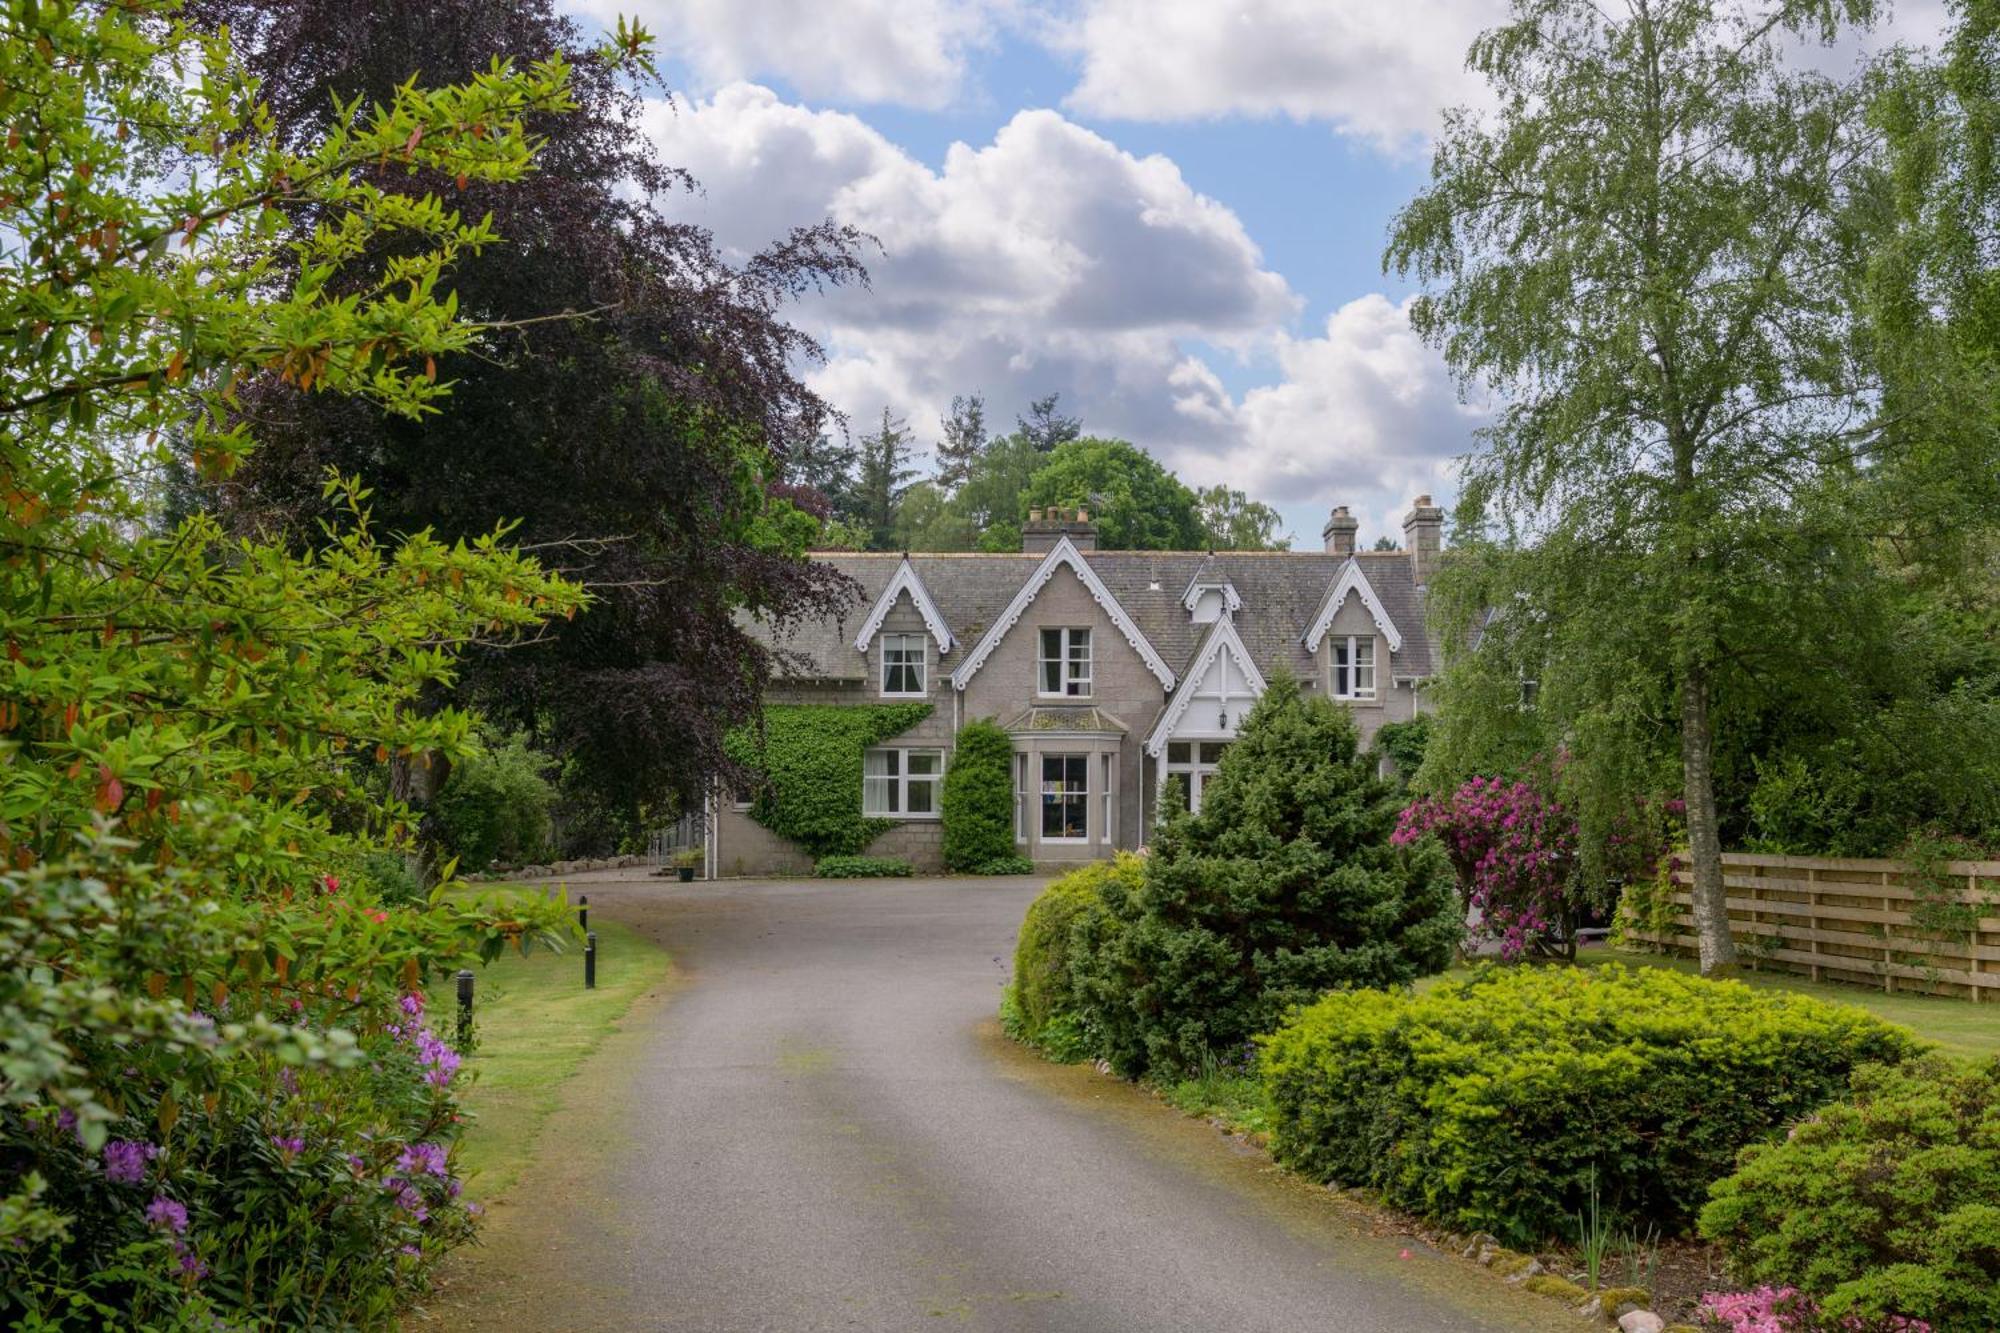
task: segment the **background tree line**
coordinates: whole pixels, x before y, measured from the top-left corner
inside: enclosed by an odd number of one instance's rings
[[[955,396],[933,446],[934,470],[924,478],[912,463],[920,445],[906,421],[885,409],[877,427],[850,444],[824,436],[794,460],[793,479],[824,498],[828,520],[820,540],[827,546],[864,550],[1016,552],[1031,508],[1086,507],[1099,528],[1099,546],[1109,549],[1288,549],[1291,539],[1275,509],[1223,485],[1193,490],[1142,449],[1124,440],[1087,435],[1080,420],[1061,411],[1056,393],[1034,401],[1008,434],[990,437],[981,395]]]

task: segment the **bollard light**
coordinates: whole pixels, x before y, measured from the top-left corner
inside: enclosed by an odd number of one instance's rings
[[[596,988],[597,938],[594,932],[587,932],[584,956],[584,983],[587,990]]]
[[[588,894],[579,896],[578,919],[579,929],[588,932]]]

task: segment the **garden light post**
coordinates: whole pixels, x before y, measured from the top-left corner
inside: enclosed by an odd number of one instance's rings
[[[458,1008],[456,1045],[461,1054],[467,1049],[471,1035],[473,1018],[475,975],[470,969],[460,969],[456,974],[456,989]]]
[[[587,932],[584,956],[584,983],[586,989],[594,989],[596,985],[597,938],[594,932]]]
[[[578,917],[578,923],[579,929],[588,932],[588,894],[579,896]]]

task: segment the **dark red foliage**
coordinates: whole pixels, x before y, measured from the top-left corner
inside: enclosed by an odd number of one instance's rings
[[[850,594],[848,584],[800,559],[754,549],[744,538],[756,487],[744,501],[742,454],[762,451],[774,480],[787,454],[816,440],[831,414],[797,376],[821,349],[779,314],[802,291],[864,280],[856,233],[827,222],[801,228],[746,263],[730,263],[705,230],[673,219],[673,206],[693,182],[656,158],[639,126],[642,98],[547,1],[428,0],[422,5],[313,0],[191,0],[196,22],[229,24],[287,138],[304,139],[324,129],[335,95],[381,101],[412,74],[430,85],[468,77],[499,55],[526,61],[561,51],[573,66],[578,111],[536,126],[548,138],[538,171],[516,185],[431,184],[473,218],[490,211],[503,243],[462,264],[451,277],[465,314],[481,321],[518,321],[589,312],[498,334],[486,348],[437,367],[456,387],[443,414],[415,424],[266,381],[242,394],[265,447],[214,501],[240,523],[314,540],[324,468],[359,474],[374,488],[377,519],[394,528],[470,536],[517,518],[519,543],[551,544],[550,559],[593,586],[599,604],[536,646],[491,652],[469,664],[465,697],[531,729],[622,815],[690,799],[725,765],[720,736],[755,710],[771,661],[736,622],[745,608],[779,618],[820,612]]]

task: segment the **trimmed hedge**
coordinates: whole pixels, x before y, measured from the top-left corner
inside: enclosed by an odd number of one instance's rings
[[[1082,987],[1076,964],[1091,955],[1108,927],[1114,926],[1104,902],[1104,889],[1116,886],[1124,898],[1137,891],[1142,879],[1144,861],[1133,853],[1119,853],[1113,861],[1088,864],[1053,881],[1030,906],[1018,937],[1014,963],[1013,999],[1019,1010],[1019,1036],[1032,1044],[1042,1045],[1049,1026],[1067,1018],[1077,1027],[1095,1027],[1085,1013],[1090,1005]]]
[[[814,877],[829,878],[907,877],[913,875],[913,866],[907,861],[899,858],[875,857],[860,855],[833,855],[820,858],[815,864]]]
[[[985,862],[974,867],[969,873],[984,876],[1021,875],[1033,874],[1035,868],[1033,862],[1027,858],[1017,855],[1008,855]]]
[[[1913,1035],[1855,1008],[1652,968],[1486,966],[1469,978],[1420,994],[1363,991],[1329,994],[1265,1040],[1262,1068],[1274,1115],[1273,1151],[1280,1161],[1318,1180],[1379,1188],[1390,1202],[1453,1227],[1493,1233],[1523,1249],[1571,1232],[1594,1184],[1617,1225],[1656,1225],[1667,1235],[1686,1230],[1712,1183],[1730,1172],[1739,1151],[1838,1096],[1855,1064],[1899,1060],[1922,1049]]]
[[[1015,857],[1012,741],[1005,731],[990,719],[969,721],[959,732],[950,765],[944,777],[941,804],[943,865],[950,871],[973,871],[992,861]]]
[[[774,705],[763,709],[761,734],[756,727],[737,728],[724,739],[729,758],[758,775],[750,814],[761,825],[792,841],[817,858],[858,854],[894,821],[863,817],[863,751],[915,726],[933,711],[928,702],[886,705]]]
[[[1886,1326],[1892,1316],[1925,1320],[1939,1333],[2000,1328],[2000,1058],[1970,1066],[1932,1055],[1899,1067],[1869,1066],[1854,1072],[1851,1100],[1825,1108],[1798,1125],[1784,1141],[1747,1147],[1737,1173],[1716,1183],[1699,1219],[1702,1234],[1723,1244],[1740,1279],[1797,1286],[1835,1326]]]

